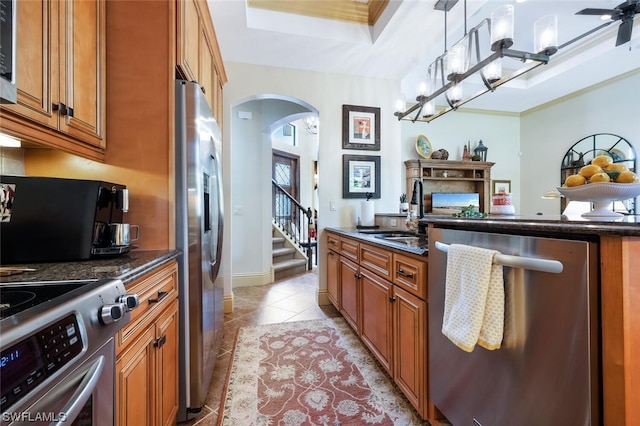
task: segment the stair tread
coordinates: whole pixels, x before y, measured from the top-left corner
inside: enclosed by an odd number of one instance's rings
[[[284,242],[285,240],[285,238],[281,237],[272,237],[272,243],[277,243]]]
[[[276,248],[272,249],[272,256],[279,256],[292,253],[295,253],[295,249],[291,247],[283,247],[281,248]]]
[[[294,267],[301,265],[305,265],[308,261],[304,259],[289,259],[284,261],[278,262],[273,264],[274,270],[277,271]]]

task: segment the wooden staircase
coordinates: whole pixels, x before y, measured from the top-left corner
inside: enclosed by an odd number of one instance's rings
[[[283,278],[301,273],[307,271],[308,258],[296,248],[274,225],[272,237],[272,261],[274,273],[274,280],[277,281]]]

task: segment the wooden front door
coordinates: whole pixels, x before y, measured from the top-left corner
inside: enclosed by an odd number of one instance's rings
[[[272,179],[279,185],[290,195],[299,202],[299,181],[300,177],[299,168],[299,156],[285,152],[276,150],[272,150]],[[281,194],[275,193],[272,199],[272,209],[273,215],[276,220],[285,220],[284,215],[290,220],[295,220],[295,209]]]

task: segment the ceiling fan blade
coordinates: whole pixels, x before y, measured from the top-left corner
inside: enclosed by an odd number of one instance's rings
[[[613,16],[618,15],[619,11],[615,9],[609,9],[591,8],[587,8],[580,11],[576,12],[576,15],[594,15],[598,16],[605,15],[609,15]]]
[[[616,47],[627,42],[631,39],[632,32],[633,26],[633,19],[626,19],[622,21],[619,27],[618,34],[617,33]]]

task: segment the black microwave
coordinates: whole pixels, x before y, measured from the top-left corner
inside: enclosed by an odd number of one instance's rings
[[[16,77],[16,53],[17,49],[16,36],[16,0],[0,0],[0,103],[16,103],[17,98]]]

